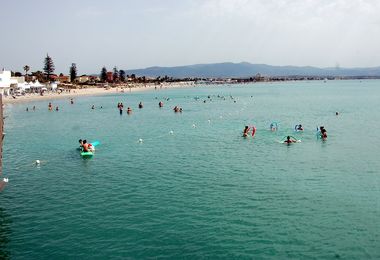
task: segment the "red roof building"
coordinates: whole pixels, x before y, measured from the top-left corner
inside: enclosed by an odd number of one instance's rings
[[[107,81],[109,82],[113,82],[113,72],[107,72]]]

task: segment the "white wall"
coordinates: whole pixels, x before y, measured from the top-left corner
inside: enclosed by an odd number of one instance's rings
[[[0,71],[0,93],[3,94],[8,95],[9,93],[10,86],[11,82],[11,72],[9,71]]]

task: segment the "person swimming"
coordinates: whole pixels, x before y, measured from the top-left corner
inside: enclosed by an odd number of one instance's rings
[[[250,129],[249,126],[245,126],[244,130],[243,131],[243,137],[248,137],[249,134],[248,133]]]
[[[82,139],[78,139],[80,140],[78,141],[80,146],[80,149],[83,149],[83,140]]]
[[[270,130],[272,131],[276,131],[278,127],[277,123],[276,122],[272,122],[270,125]]]
[[[287,136],[285,141],[283,142],[287,144],[296,143],[297,141],[294,137],[292,140],[290,136]]]
[[[132,110],[129,106],[127,109],[127,114],[131,114],[132,112]]]
[[[297,126],[296,124],[295,130],[298,131],[303,131],[304,130],[302,124],[298,124]]]
[[[327,131],[322,125],[320,128],[321,136],[321,138],[325,140],[326,138],[327,140]]]
[[[320,126],[318,131],[318,128],[317,131],[317,135],[324,140],[327,139],[327,130],[323,127],[325,126]]]
[[[142,109],[143,107],[143,103],[141,101],[138,106],[139,109]]]
[[[163,103],[161,100],[158,105],[159,105],[160,108],[162,108],[164,104]]]

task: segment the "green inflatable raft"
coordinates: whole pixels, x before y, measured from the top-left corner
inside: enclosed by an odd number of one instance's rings
[[[92,152],[83,152],[83,150],[80,154],[81,156],[86,158],[91,157],[92,157],[94,153]]]

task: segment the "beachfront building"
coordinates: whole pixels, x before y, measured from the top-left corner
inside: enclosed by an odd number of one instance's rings
[[[85,83],[89,81],[90,79],[90,77],[86,75],[83,75],[78,77],[77,76],[76,81],[79,83]]]
[[[107,72],[107,82],[113,82],[113,72]]]
[[[71,79],[70,81],[70,76],[64,75],[60,75],[56,78],[56,82],[57,81],[60,83],[70,83]]]
[[[11,77],[11,71],[7,71],[3,70],[4,71],[0,71],[0,94],[7,95],[9,95],[12,87],[17,88],[17,84],[18,84],[17,78],[13,77]]]

